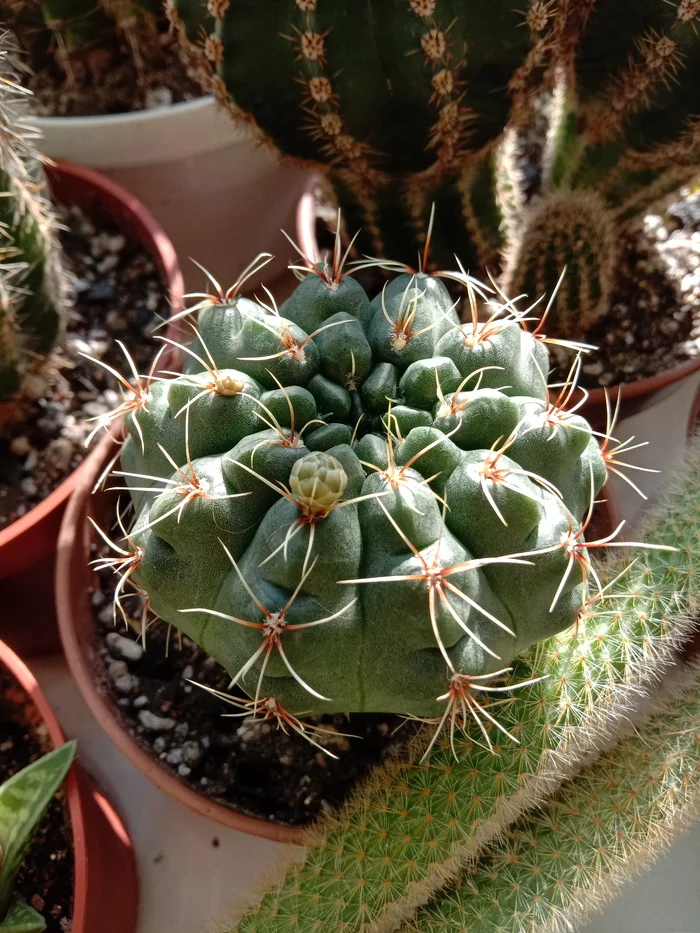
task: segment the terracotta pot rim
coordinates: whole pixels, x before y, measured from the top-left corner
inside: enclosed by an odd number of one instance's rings
[[[55,587],[59,630],[64,651],[71,673],[88,707],[113,742],[138,770],[160,789],[199,814],[231,828],[279,842],[299,842],[303,830],[274,823],[238,812],[203,796],[166,771],[126,730],[109,700],[97,687],[94,670],[87,657],[90,647],[82,645],[75,627],[75,600],[88,598],[85,591],[73,592],[69,572],[72,562],[84,560],[81,548],[85,506],[105,461],[114,451],[114,442],[105,437],[88,468],[77,478],[75,489],[68,503],[59,534]]]
[[[105,191],[124,206],[125,211],[136,217],[141,226],[148,231],[157,249],[165,283],[170,296],[171,306],[178,307],[182,304],[184,293],[184,281],[173,246],[162,227],[148,209],[136,198],[119,184],[89,168],[62,161],[56,161],[47,165],[47,176],[71,177],[80,181],[87,187]],[[43,500],[22,516],[0,531],[0,550],[18,541],[27,531],[65,503],[82,477],[88,470],[98,451],[95,447],[74,471],[70,474]]]
[[[700,355],[652,376],[643,377],[632,382],[622,382],[608,388],[599,387],[589,390],[583,414],[591,408],[604,407],[606,394],[613,404],[621,394],[623,401],[653,394],[688,377],[700,369]],[[297,210],[297,235],[299,243],[305,255],[315,262],[319,262],[319,253],[315,230],[314,192],[319,179],[311,178],[299,202]]]

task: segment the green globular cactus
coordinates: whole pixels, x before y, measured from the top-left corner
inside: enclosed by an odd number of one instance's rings
[[[137,511],[127,563],[131,579],[147,594],[152,611],[199,643],[252,698],[254,709],[267,697],[289,714],[366,711],[399,712],[419,717],[459,717],[474,706],[478,693],[524,649],[575,622],[593,581],[583,522],[607,475],[606,458],[586,421],[547,397],[548,350],[505,306],[495,305],[488,320],[460,324],[443,281],[426,274],[396,276],[372,302],[352,277],[331,280],[311,272],[279,310],[236,295],[203,301],[184,376],[155,381],[126,416],[128,435],[120,460]]]
[[[56,60],[69,82],[73,80],[73,59],[91,48],[118,35],[125,39],[137,69],[141,70],[147,65],[141,50],[141,37],[148,31],[153,31],[154,18],[162,6],[161,0],[8,0],[6,21],[17,34],[24,48],[42,47],[54,54]]]
[[[330,0],[284,0],[268,5],[251,0],[170,0],[168,8],[199,71],[199,80],[234,113],[285,156],[314,166],[324,174],[350,231],[363,230],[358,241],[362,251],[413,262],[424,241],[432,204],[437,205],[432,255],[439,268],[451,267],[455,250],[468,269],[493,267],[501,245],[501,213],[497,198],[497,161],[493,157],[508,119],[525,122],[533,98],[532,87],[547,86],[552,35],[551,3],[518,4],[512,0],[480,0],[467,6],[457,0],[383,0],[364,4]]]
[[[456,737],[457,758],[446,734],[424,758],[429,736],[420,737],[408,751],[408,760],[382,766],[345,806],[310,831],[302,856],[290,857],[287,876],[242,915],[239,907],[220,929],[240,933],[276,933],[287,926],[304,933],[320,929],[350,933],[389,933],[412,919],[418,910],[451,884],[526,811],[540,805],[592,755],[629,727],[629,718],[674,659],[678,646],[694,628],[700,590],[700,553],[697,544],[700,521],[700,455],[695,448],[655,515],[647,523],[639,537],[677,550],[650,550],[635,559],[613,563],[604,575],[605,593],[589,600],[572,629],[547,641],[516,663],[511,681],[545,677],[506,701],[485,707],[499,723],[485,722],[486,736],[474,723],[465,737]],[[517,741],[510,741],[498,728],[505,728]]]
[[[626,5],[614,0],[567,0],[557,6],[553,55],[563,80],[554,98],[542,193],[515,218],[511,217],[502,285],[508,294],[528,293],[532,299],[553,292],[564,266],[568,270],[550,314],[550,327],[557,335],[582,338],[609,308],[621,228],[694,177],[700,168],[700,89],[694,77],[700,66],[700,4],[695,0],[652,0]]]
[[[18,86],[16,72],[12,64],[9,34],[0,34],[0,402],[14,399],[21,394],[23,380],[52,349],[60,333],[64,288],[52,209],[46,193],[46,182],[40,160],[34,148],[35,134],[25,122],[27,93]]]
[[[517,825],[501,844],[472,867],[455,890],[443,892],[404,929],[404,933],[461,933],[468,929],[484,933],[548,933],[577,927],[593,912],[604,907],[637,872],[664,853],[679,832],[691,824],[700,814],[700,683],[696,680],[668,707],[567,784],[547,804],[541,812]]]
[[[63,781],[74,759],[76,746],[74,742],[68,742],[24,768],[0,785],[0,933],[40,933],[47,928],[44,920],[36,910],[25,902],[13,891],[16,875],[39,824],[51,800]]]

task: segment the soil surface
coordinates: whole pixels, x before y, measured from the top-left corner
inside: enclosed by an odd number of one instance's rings
[[[97,364],[81,356],[82,352],[124,373],[127,363],[116,339],[122,340],[140,373],[146,373],[158,347],[149,334],[170,313],[160,274],[151,258],[140,245],[128,240],[112,222],[89,219],[75,207],[58,213],[65,228],[61,233],[65,263],[72,274],[72,305],[69,309],[66,337],[44,372],[28,379],[25,392],[29,400],[21,420],[4,428],[0,437],[0,529],[21,516],[45,498],[75,469],[88,453],[83,443],[99,418],[116,407],[122,401],[114,378]]]
[[[611,298],[609,310],[584,338],[599,349],[586,353],[580,381],[584,387],[611,386],[662,373],[700,354],[700,193],[685,191],[679,199],[669,204],[664,214],[647,214],[641,223],[627,230],[619,243],[620,255],[617,269],[618,285]],[[560,377],[564,376],[572,358],[554,347],[552,356],[557,358]]]
[[[70,933],[73,908],[74,878],[74,861],[71,832],[64,794],[59,791],[50,804],[19,871],[15,887],[16,891],[43,916],[47,924],[47,933]],[[36,712],[19,686],[5,669],[0,668],[0,783],[52,749],[42,722],[27,722]]]
[[[181,58],[179,46],[165,15],[149,20],[146,27],[135,32],[132,43],[125,34],[116,32],[106,40],[88,44],[65,59],[59,54],[57,41],[47,28],[37,30],[29,26],[16,29],[19,43],[25,56],[24,84],[34,92],[33,109],[40,116],[84,116],[123,113],[157,108],[198,98],[203,94],[190,69]]]
[[[94,577],[98,587],[92,594],[97,657],[99,661],[101,685],[115,703],[125,729],[165,768],[199,793],[239,812],[289,826],[304,826],[342,802],[372,767],[399,753],[403,744],[417,731],[418,725],[395,715],[364,714],[315,717],[310,721],[324,731],[315,737],[335,759],[290,730],[288,734],[258,717],[226,718],[223,714],[239,710],[206,692],[199,684],[228,693],[229,678],[226,671],[191,641],[174,631],[169,638],[166,624],[158,621],[148,629],[145,653],[134,629],[113,626],[112,601],[115,579],[108,571]],[[129,607],[136,625],[140,625],[140,602],[135,596]]]

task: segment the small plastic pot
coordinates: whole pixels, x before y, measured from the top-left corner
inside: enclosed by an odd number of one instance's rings
[[[700,355],[661,373],[634,381],[613,386],[607,389],[597,388],[590,390],[585,403],[577,412],[587,419],[596,431],[606,427],[606,392],[613,408],[621,394],[619,416],[621,420],[636,414],[661,401],[678,387],[678,383],[700,370]],[[297,210],[297,241],[306,256],[315,263],[321,257],[316,234],[316,216],[314,192],[317,185],[312,179],[307,186],[299,202]]]
[[[68,499],[79,480],[90,468],[93,451],[46,499],[0,532],[0,635],[23,657],[56,652],[60,647],[53,601],[53,580],[56,544],[62,516]],[[151,256],[162,275],[173,313],[183,306],[184,285],[175,252],[167,236],[151,214],[136,198],[120,186],[91,169],[65,163],[57,163],[46,169],[52,193],[57,201],[67,205],[77,205],[88,214],[98,214],[109,218],[130,238],[139,242]],[[177,332],[174,328],[168,335],[173,338]]]
[[[137,921],[139,896],[137,871],[134,851],[126,829],[115,811],[77,760],[67,775],[65,785],[73,843],[75,871],[72,933],[134,933]],[[44,725],[52,746],[58,747],[65,743],[65,738],[53,711],[31,671],[4,642],[0,641],[0,663],[18,683],[35,708],[37,720]]]

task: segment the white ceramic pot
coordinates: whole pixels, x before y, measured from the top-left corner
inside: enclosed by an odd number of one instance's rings
[[[268,251],[276,256],[259,277],[269,280],[285,267],[293,252],[279,229],[294,233],[296,207],[308,177],[304,172],[278,162],[273,153],[253,143],[243,128],[237,126],[210,96],[193,101],[136,113],[82,117],[43,117],[35,119],[44,137],[40,147],[49,158],[62,159],[96,168],[129,189],[153,212],[174,244],[189,291],[202,291],[206,278],[188,258],[195,258],[226,288],[242,268],[259,252]]]

